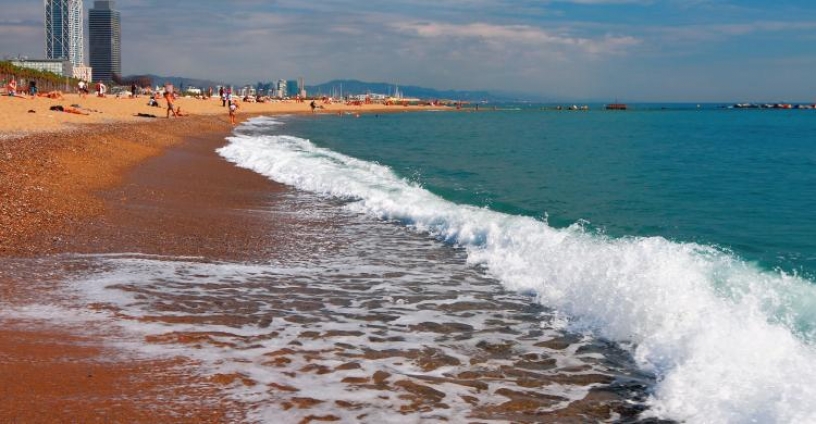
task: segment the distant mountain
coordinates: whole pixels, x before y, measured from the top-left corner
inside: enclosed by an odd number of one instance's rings
[[[334,80],[318,85],[306,87],[308,95],[324,95],[341,94],[348,95],[365,94],[369,92],[378,94],[393,95],[396,87],[393,83],[373,83],[354,80]],[[486,100],[491,101],[506,101],[511,99],[485,91],[474,91],[440,90],[415,86],[407,86],[399,85],[398,88],[403,97],[414,97],[424,99],[442,99],[455,100],[478,101]]]
[[[437,90],[437,89],[405,85],[399,85],[398,88],[403,97],[414,97],[424,99],[435,99],[477,101],[507,102],[537,100],[515,93],[461,90]],[[333,80],[319,85],[306,86],[307,94],[313,96],[341,94],[346,95],[353,95],[371,93],[393,95],[397,85],[390,83],[374,83],[355,80]],[[173,76],[161,76],[153,74],[145,75],[131,75],[122,79],[128,81],[136,79],[141,80],[150,79],[153,86],[162,85],[166,82],[171,82],[176,88],[195,87],[204,89],[221,85],[232,85],[238,87],[249,85],[265,91],[274,86],[274,82],[260,82],[237,85],[231,82]]]

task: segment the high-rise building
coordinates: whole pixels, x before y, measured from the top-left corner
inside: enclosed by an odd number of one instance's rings
[[[114,9],[115,3],[111,0],[97,0],[89,11],[88,25],[89,29],[89,60],[96,80],[113,81],[121,77],[121,21],[120,12]]]
[[[286,97],[287,95],[287,81],[282,79],[279,79],[276,84],[275,97],[282,98]]]
[[[301,78],[298,78],[298,93],[300,97],[305,98],[306,98],[306,91],[305,82],[303,77],[299,77]]]
[[[83,4],[82,0],[44,0],[45,12],[46,54],[47,59],[58,59],[67,60],[76,66],[84,66],[84,39]]]
[[[285,96],[290,98],[294,98],[298,96],[300,92],[299,93],[299,88],[298,81],[294,80],[289,80],[286,84],[286,92]]]

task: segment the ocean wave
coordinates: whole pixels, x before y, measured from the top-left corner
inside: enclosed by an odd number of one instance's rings
[[[233,163],[302,190],[347,200],[349,210],[400,223],[466,249],[473,265],[483,266],[509,289],[534,293],[538,301],[569,316],[569,325],[573,331],[587,331],[630,347],[640,367],[657,375],[649,414],[687,422],[816,422],[816,406],[809,400],[816,397],[816,284],[801,277],[763,270],[716,246],[673,242],[660,237],[634,237],[614,238],[586,232],[579,223],[565,229],[552,228],[545,222],[528,217],[503,214],[484,208],[454,204],[397,175],[386,166],[353,158],[318,146],[305,139],[284,135],[264,135],[262,131],[238,132],[218,153]],[[257,127],[269,122],[249,121]]]

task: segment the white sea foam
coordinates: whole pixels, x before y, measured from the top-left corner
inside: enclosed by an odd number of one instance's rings
[[[348,209],[387,220],[395,220],[467,249],[470,263],[483,265],[509,289],[535,293],[541,303],[569,316],[571,328],[590,330],[603,337],[634,345],[633,354],[641,367],[657,374],[658,382],[651,402],[653,415],[691,422],[816,422],[816,360],[816,284],[798,277],[765,271],[715,247],[669,241],[659,237],[614,239],[584,232],[580,225],[560,230],[532,218],[507,215],[480,208],[453,204],[394,174],[389,168],[324,149],[298,137],[238,133],[218,152],[228,160],[280,182],[317,194],[351,200]]]
[[[558,334],[546,329],[541,338],[523,337],[525,327],[534,329],[537,323],[504,316],[503,322],[522,334],[506,334],[487,328],[497,315],[496,310],[468,310],[464,313],[446,312],[444,306],[460,302],[519,304],[526,299],[496,292],[495,282],[474,271],[459,275],[456,284],[440,275],[452,276],[466,268],[460,263],[421,263],[422,268],[406,274],[402,265],[365,266],[347,259],[311,263],[309,267],[192,262],[174,258],[120,255],[76,258],[78,262],[98,264],[96,273],[80,275],[70,286],[83,302],[111,307],[122,333],[137,337],[118,337],[115,342],[129,351],[153,357],[187,356],[199,364],[205,374],[240,375],[252,380],[253,385],[236,384],[230,390],[234,397],[251,405],[250,422],[297,422],[309,415],[332,414],[347,422],[426,422],[440,416],[449,422],[470,422],[466,417],[472,407],[463,397],[477,398],[487,404],[501,401],[490,394],[509,382],[498,382],[488,391],[444,381],[446,377],[471,369],[471,356],[480,351],[479,343],[486,340],[497,345],[510,344],[519,352],[542,352],[534,343]],[[394,411],[409,403],[396,392],[347,384],[345,378],[365,378],[377,372],[388,372],[392,381],[435,378],[434,389],[445,393],[446,409],[429,412],[402,412],[395,418]],[[402,354],[386,355],[375,360],[362,359],[366,351],[414,352],[431,349],[459,361],[427,371]],[[583,363],[573,352],[585,343],[577,342],[566,352],[549,355],[562,367],[589,367],[595,375],[609,370],[607,364]],[[591,387],[551,384],[538,389],[541,393],[564,399],[564,405],[584,397]],[[288,396],[273,389],[285,385],[300,399],[311,398],[324,403],[307,410],[281,408]],[[452,323],[472,328],[448,337],[441,333],[416,329],[421,323]],[[143,343],[144,337],[171,337],[175,334],[201,335],[201,340],[188,343]],[[512,360],[488,359],[478,365],[482,368],[509,366]],[[283,350],[304,352],[286,354],[287,364],[268,364]],[[359,403],[363,406],[349,410],[333,405],[338,401]],[[228,322],[207,322],[208,317],[231,316]],[[308,367],[320,367],[333,372],[317,373],[307,371]],[[346,369],[336,368],[349,362],[358,366]],[[377,314],[386,317],[388,323],[375,320]],[[38,314],[34,316],[48,319],[52,314]],[[486,337],[464,337],[474,332]],[[388,342],[371,341],[375,335]],[[269,318],[262,326],[256,318]],[[371,302],[382,301],[382,306],[371,306]],[[429,240],[421,239],[415,242],[429,244]]]

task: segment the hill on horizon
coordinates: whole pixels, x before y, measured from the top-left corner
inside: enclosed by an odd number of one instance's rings
[[[307,93],[318,95],[331,95],[335,93],[349,94],[353,95],[371,93],[393,95],[397,86],[403,97],[414,97],[424,99],[439,99],[476,101],[487,100],[495,101],[500,100],[508,100],[507,97],[498,95],[482,90],[477,91],[465,90],[440,90],[423,87],[379,82],[375,83],[352,80],[333,80],[319,85],[307,86]]]
[[[211,80],[207,79],[191,78],[175,76],[163,76],[152,74],[142,74],[140,75],[129,75],[123,79],[127,80],[137,78],[149,78],[152,82],[152,86],[162,85],[166,82],[169,82],[180,89],[186,87],[195,87],[205,89],[211,86],[214,87],[221,85],[229,85],[230,83],[222,81]]]
[[[317,96],[338,94],[353,95],[372,93],[388,95],[393,95],[397,86],[404,97],[414,97],[424,99],[438,99],[472,101],[515,101],[520,100],[520,96],[513,93],[495,93],[483,90],[444,90],[408,85],[404,86],[380,82],[369,82],[347,79],[343,80],[339,79],[315,85],[307,85],[306,89],[309,96]],[[266,88],[272,85],[272,82],[257,82],[249,84],[235,84],[231,82],[197,78],[192,78],[177,76],[162,76],[154,74],[145,74],[141,75],[129,75],[123,79],[149,78],[154,86],[170,82],[175,86],[181,88],[192,86],[205,89],[210,86],[229,85],[240,87],[247,85]]]

